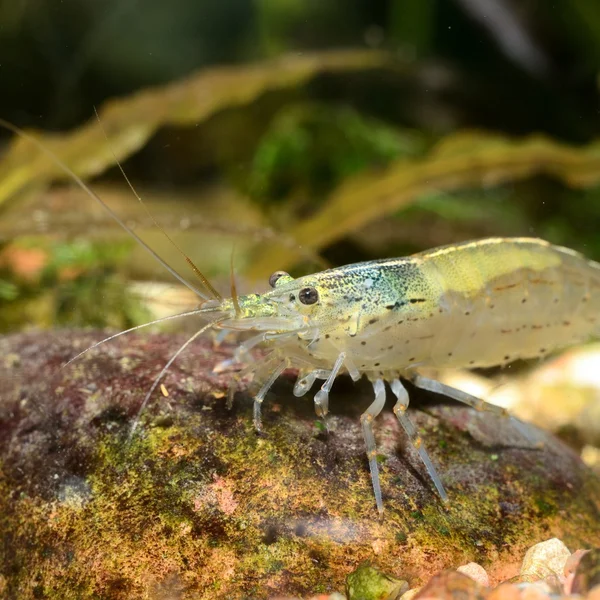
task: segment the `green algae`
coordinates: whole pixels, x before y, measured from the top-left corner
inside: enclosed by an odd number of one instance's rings
[[[359,566],[356,570],[349,574],[346,580],[346,593],[349,600],[395,600],[408,590],[408,583],[402,580],[398,580],[390,576],[385,574],[368,564],[364,564]]]

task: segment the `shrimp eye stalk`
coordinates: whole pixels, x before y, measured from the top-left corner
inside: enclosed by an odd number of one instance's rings
[[[306,305],[310,305],[314,304],[318,301],[319,297],[318,291],[313,287],[307,287],[300,290],[298,294],[298,298],[301,303]]]
[[[280,279],[283,277],[291,279],[288,273],[280,270],[281,271],[275,271],[269,278],[269,285],[273,288],[275,288]]]

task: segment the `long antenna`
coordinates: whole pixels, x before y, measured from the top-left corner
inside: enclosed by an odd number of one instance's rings
[[[107,342],[121,336],[146,327],[178,318],[211,312],[204,309],[196,309],[194,310],[167,316],[144,323],[119,332],[103,339],[93,344],[77,354],[64,363],[60,368],[63,369],[90,351]]]
[[[172,364],[183,351],[197,338],[203,333],[221,321],[217,319],[208,323],[195,333],[174,353],[154,380],[152,385],[142,402],[136,413],[133,424],[129,433],[129,441],[133,437],[138,425],[140,416],[156,388]]]
[[[145,242],[129,227],[125,224],[117,214],[69,167],[57,156],[33,136],[27,133],[4,119],[0,118],[0,126],[29,141],[45,154],[80,186],[82,190],[99,203],[110,216],[142,247],[160,264],[181,283],[205,301],[215,298],[210,296],[205,292],[201,291],[186,280],[173,268],[164,260]]]
[[[230,278],[231,296],[233,303],[235,311],[236,317],[240,318],[241,311],[238,298],[237,287],[235,278],[234,263],[234,258],[235,246],[231,250],[230,265]]]
[[[190,259],[157,221],[137,192],[123,168],[115,153],[110,145],[110,140],[95,106],[94,107],[94,112],[102,132],[109,146],[109,148],[115,162],[132,192],[143,207],[146,213],[155,225],[173,246],[184,258],[195,274],[215,299],[222,300],[222,296],[219,293],[212,285],[208,279],[196,266],[191,259]]]

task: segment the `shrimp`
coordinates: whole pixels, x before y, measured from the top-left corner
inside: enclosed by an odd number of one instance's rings
[[[587,259],[575,251],[534,238],[491,238],[442,247],[403,258],[362,262],[296,278],[280,270],[269,277],[270,292],[238,296],[232,277],[232,298],[222,298],[203,275],[193,266],[202,284],[199,289],[187,282],[140,240],[82,180],[31,136],[0,120],[4,126],[34,142],[117,220],[128,232],[179,279],[196,292],[202,302],[198,309],[170,317],[198,315],[209,320],[168,361],[141,404],[140,413],[173,361],[202,333],[211,328],[255,333],[237,347],[233,361],[248,360],[252,348],[265,345],[270,351],[263,361],[250,367],[260,388],[254,396],[253,413],[255,430],[261,432],[261,407],[270,388],[285,369],[296,368],[299,373],[293,392],[298,398],[308,393],[317,379],[324,381],[314,396],[315,411],[320,418],[327,417],[330,391],[337,376],[347,373],[355,382],[365,375],[372,384],[374,399],[360,419],[377,509],[383,514],[383,500],[379,477],[373,422],[384,408],[387,382],[396,401],[393,412],[419,455],[442,501],[449,500],[443,483],[407,413],[409,396],[403,380],[430,392],[442,394],[474,408],[510,418],[505,410],[420,374],[427,368],[466,367],[470,368],[502,365],[514,360],[538,357],[600,334],[597,316],[600,311],[600,264]],[[91,349],[131,329],[95,344]]]
[[[285,272],[275,272],[269,280],[273,290],[262,295],[239,296],[237,314],[230,299],[208,301],[202,308],[222,315],[219,327],[263,331],[249,342],[250,346],[260,341],[273,346],[268,363],[271,374],[254,398],[254,425],[259,432],[261,405],[269,388],[285,368],[295,366],[301,370],[293,391],[297,397],[306,394],[317,379],[326,380],[314,396],[316,415],[327,416],[329,393],[336,377],[345,372],[356,381],[364,375],[373,383],[374,400],[360,418],[378,511],[383,512],[373,422],[384,407],[387,381],[396,401],[394,413],[423,462],[439,494],[445,502],[448,496],[437,472],[406,412],[410,398],[401,380],[408,380],[419,388],[448,396],[477,410],[485,410],[507,417],[505,410],[419,374],[424,368],[485,367],[505,364],[516,359],[535,358],[600,334],[597,316],[600,311],[600,264],[589,260],[574,251],[534,238],[491,238],[439,248],[404,258],[371,261],[349,265],[294,279]]]

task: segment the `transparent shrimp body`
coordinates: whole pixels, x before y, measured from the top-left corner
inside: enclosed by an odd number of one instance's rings
[[[448,498],[442,482],[406,412],[410,398],[400,379],[408,379],[418,387],[446,395],[475,408],[506,416],[505,411],[470,395],[418,375],[421,367],[479,367],[503,364],[518,358],[531,358],[586,339],[598,333],[597,315],[600,309],[600,266],[572,251],[530,238],[493,238],[433,250],[406,258],[359,263],[295,279],[278,272],[270,279],[274,289],[266,294],[240,297],[237,315],[230,299],[213,306],[231,316],[218,326],[263,331],[249,343],[265,342],[273,348],[257,376],[264,382],[255,399],[254,420],[260,430],[260,407],[270,386],[285,367],[299,367],[301,374],[293,391],[298,397],[307,394],[316,380],[325,380],[314,396],[316,414],[326,416],[330,389],[337,375],[347,372],[355,380],[365,374],[373,384],[374,400],[360,419],[378,508],[383,509],[372,423],[384,407],[387,381],[396,400],[394,414],[421,458],[442,500]]]

